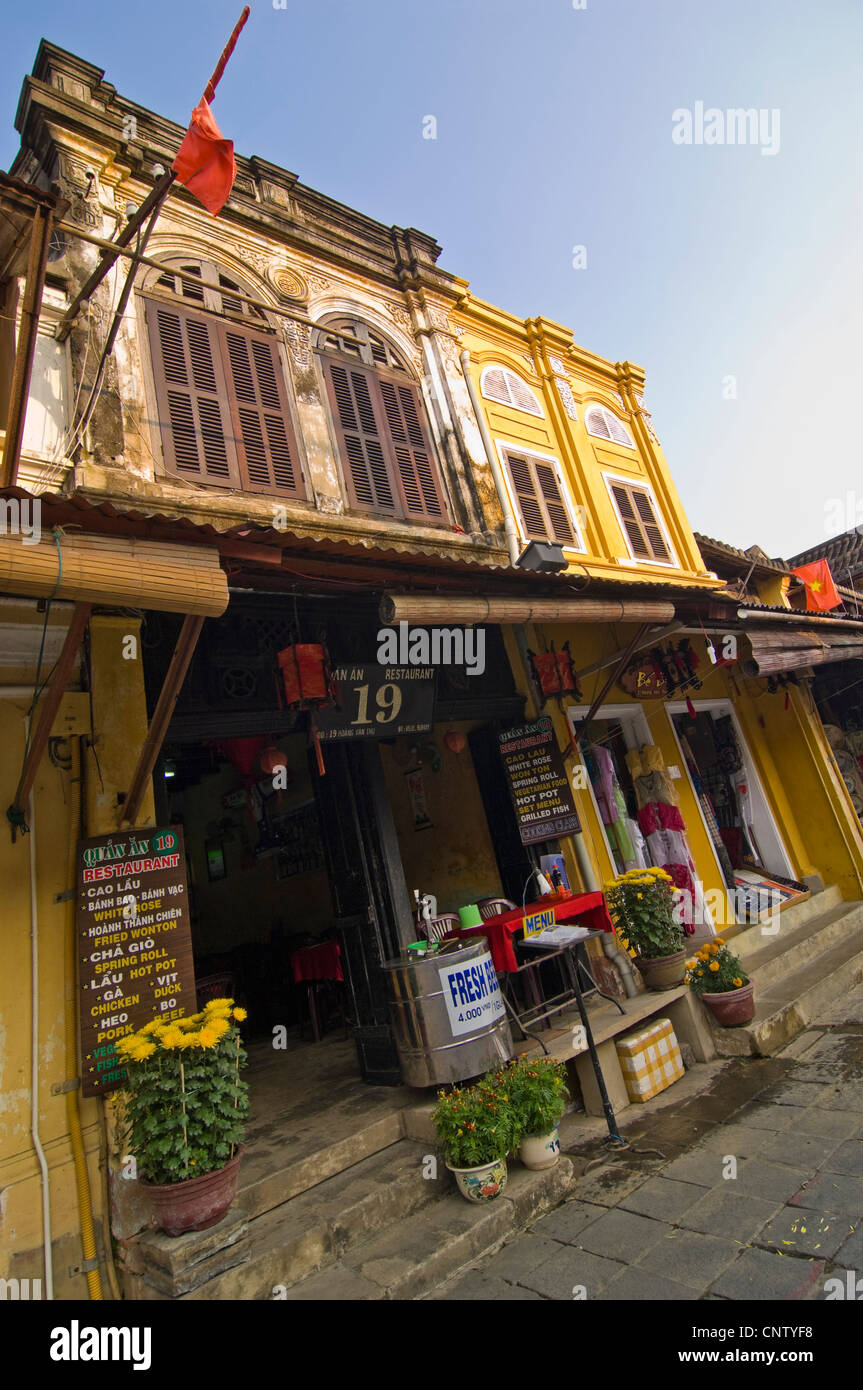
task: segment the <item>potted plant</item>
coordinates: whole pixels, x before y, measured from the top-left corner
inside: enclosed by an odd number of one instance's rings
[[[210,1000],[201,1013],[173,1022],[154,1020],[117,1042],[117,1053],[129,1072],[123,1099],[126,1139],[137,1164],[137,1174],[153,1205],[157,1228],[172,1236],[211,1227],[224,1216],[234,1198],[242,1149],[243,1124],[248,1112],[248,1085],[239,1073],[247,1060],[237,1024],[247,1016],[230,998]]]
[[[737,957],[719,937],[702,947],[691,960],[686,962],[687,981],[692,989],[705,1003],[717,1024],[727,1027],[736,1026],[750,1021],[755,1016],[754,988]]]
[[[500,1080],[498,1088],[509,1101],[514,1111],[513,1121],[521,1162],[529,1169],[540,1170],[552,1167],[560,1160],[560,1145],[558,1128],[567,1104],[566,1072],[563,1064],[548,1057],[536,1057],[528,1055],[511,1062],[503,1073],[498,1074]]]
[[[506,1155],[514,1144],[513,1113],[502,1090],[497,1086],[496,1075],[470,1088],[453,1087],[449,1092],[440,1091],[432,1117],[439,1141],[444,1151],[446,1166],[453,1172],[460,1192],[470,1202],[485,1203],[500,1195],[506,1185],[507,1175]]]
[[[618,876],[605,886],[606,901],[621,944],[634,960],[648,990],[661,991],[683,983],[685,975],[684,927],[678,919],[676,894],[671,876],[661,868],[652,867],[642,870],[632,870]]]

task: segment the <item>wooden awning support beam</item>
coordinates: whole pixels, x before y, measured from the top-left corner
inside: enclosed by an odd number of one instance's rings
[[[12,803],[6,812],[12,827],[12,840],[16,838],[17,829],[26,827],[25,817],[32,787],[64,694],[73,671],[90,616],[92,604],[78,602],[75,606],[62,648],[42,702],[36,731],[29,743],[19,783]]]
[[[204,623],[204,617],[197,615],[186,615],[138,762],[132,781],[131,788],[120,810],[119,824],[134,825],[149,781],[151,777]]]
[[[626,648],[619,654],[619,658],[603,685],[596,695],[587,713],[580,722],[580,728],[586,728],[603,702],[607,694],[627,665],[634,653],[644,641],[649,627],[645,624],[635,633]]]

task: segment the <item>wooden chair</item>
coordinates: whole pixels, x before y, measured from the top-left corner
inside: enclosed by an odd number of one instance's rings
[[[206,1003],[211,999],[236,997],[236,986],[234,973],[225,972],[203,977],[196,982],[197,1007],[199,1011],[203,1009]]]
[[[488,897],[479,900],[477,905],[483,920],[503,912],[515,909],[517,904],[504,898],[494,897]]]

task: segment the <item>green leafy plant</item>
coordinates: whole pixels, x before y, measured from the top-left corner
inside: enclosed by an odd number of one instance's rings
[[[174,1022],[153,1021],[116,1043],[117,1055],[127,1068],[128,1076],[122,1100],[126,1143],[137,1161],[139,1175],[155,1185],[169,1185],[206,1174],[224,1166],[234,1155],[243,1138],[245,1120],[248,1113],[248,1085],[240,1073],[247,1061],[237,1024],[246,1017],[245,1010],[234,1007],[231,999],[210,1000],[202,1013]]]
[[[605,885],[604,891],[606,902],[620,942],[633,958],[651,959],[676,953],[684,949],[685,934],[682,923],[677,920],[675,891],[670,875],[662,869],[652,868],[628,871]]]
[[[504,1158],[517,1142],[513,1110],[507,1091],[496,1082],[500,1072],[484,1078],[481,1083],[467,1088],[454,1087],[448,1092],[440,1091],[432,1117],[438,1137],[450,1166],[458,1168],[472,1168]]]
[[[739,960],[719,937],[701,947],[694,957],[686,962],[686,980],[696,994],[732,992],[749,984],[749,979]]]
[[[551,1133],[558,1125],[564,1114],[568,1098],[565,1066],[549,1057],[524,1056],[509,1063],[504,1070],[493,1075],[498,1089],[508,1095],[512,1111],[516,1144],[527,1136],[544,1136]]]

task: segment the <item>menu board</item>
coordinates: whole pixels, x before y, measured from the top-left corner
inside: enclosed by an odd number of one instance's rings
[[[535,722],[499,734],[499,747],[508,778],[522,843],[527,845],[579,831],[580,826],[562,757],[551,720],[547,715]]]
[[[320,740],[385,738],[426,732],[432,728],[434,700],[434,667],[399,667],[373,664],[355,665],[348,664],[333,669],[333,679],[337,694],[338,707],[323,706],[315,712],[315,722]]]
[[[145,828],[79,841],[76,878],[76,920],[79,948],[80,1013],[83,1096],[99,1095],[122,1086],[127,1073],[115,1054],[115,1041],[156,1017],[166,1021],[196,1012],[196,997],[182,832],[174,828]]]

